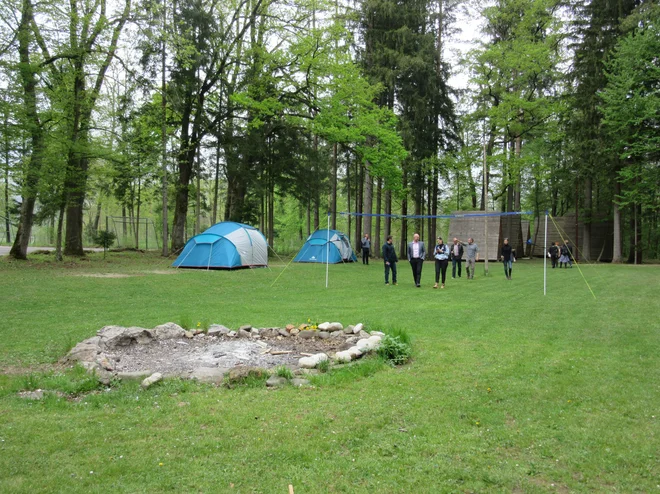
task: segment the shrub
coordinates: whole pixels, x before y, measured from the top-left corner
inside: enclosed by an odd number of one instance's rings
[[[382,339],[376,354],[392,365],[401,365],[409,361],[412,355],[412,348],[409,342],[405,342],[400,335],[393,336],[388,334],[386,334]]]
[[[113,232],[100,230],[93,236],[93,240],[96,245],[107,248],[111,247],[116,239],[116,234]]]

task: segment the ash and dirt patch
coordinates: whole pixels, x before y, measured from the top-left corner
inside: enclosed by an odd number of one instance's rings
[[[266,368],[272,368],[280,366],[295,367],[304,353],[311,354],[322,352],[326,353],[338,351],[345,343],[345,339],[318,339],[286,338],[280,339],[272,338],[255,340],[246,338],[212,337],[201,334],[191,339],[185,338],[178,338],[154,341],[150,343],[116,348],[113,352],[113,356],[119,359],[114,367],[117,372],[133,372],[142,371],[159,372],[165,375],[184,375],[200,368],[222,368],[227,369],[239,366],[248,366]],[[287,352],[291,353],[275,354],[270,352]]]

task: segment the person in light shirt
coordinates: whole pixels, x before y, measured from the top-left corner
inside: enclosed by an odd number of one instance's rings
[[[418,233],[413,234],[413,241],[408,243],[407,254],[408,259],[411,265],[416,288],[421,286],[421,276],[424,258],[425,258],[425,246],[423,241],[420,241],[420,237]]]

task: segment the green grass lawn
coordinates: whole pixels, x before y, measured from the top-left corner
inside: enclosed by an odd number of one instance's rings
[[[297,494],[331,492],[648,492],[660,490],[660,266],[582,266],[595,295],[594,299],[578,270],[548,270],[548,296],[543,296],[542,262],[520,261],[514,265],[513,281],[505,281],[500,264],[492,263],[488,279],[479,265],[475,281],[449,279],[445,290],[433,290],[433,265],[425,263],[421,289],[414,288],[408,263],[399,262],[399,286],[383,286],[382,263],[330,266],[330,287],[325,289],[325,266],[291,264],[271,287],[285,265],[278,260],[270,269],[215,272],[180,270],[165,275],[169,262],[154,255],[123,253],[56,265],[37,255],[29,264],[0,259],[1,296],[0,301],[0,380],[0,492],[189,492],[286,493],[290,483]],[[37,385],[62,389],[75,388],[85,379],[76,372],[44,374],[45,368],[66,353],[71,346],[108,324],[150,327],[169,321],[268,326],[315,321],[365,322],[372,329],[404,329],[413,337],[414,360],[404,367],[357,373],[355,379],[328,378],[312,389],[217,388],[174,380],[144,391],[132,382],[66,399],[52,396],[36,403],[19,398],[16,391]],[[125,274],[117,278],[83,275]]]

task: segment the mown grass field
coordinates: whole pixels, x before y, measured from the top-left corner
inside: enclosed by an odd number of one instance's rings
[[[486,279],[479,265],[476,280],[448,280],[446,290],[432,290],[433,265],[425,263],[421,289],[414,289],[408,263],[400,262],[400,286],[383,286],[382,263],[330,266],[330,287],[325,290],[325,266],[292,264],[283,274],[284,263],[275,260],[270,269],[228,272],[170,271],[166,261],[154,255],[124,253],[55,265],[37,254],[29,264],[0,259],[0,492],[197,492],[286,493],[291,483],[296,493],[577,492],[650,492],[660,490],[660,266],[583,266],[583,272],[597,298],[593,298],[578,270],[548,270],[548,294],[543,296],[542,262],[520,261],[514,265],[513,281],[505,281],[500,264],[491,264],[491,275]],[[143,392],[135,382],[79,394],[74,398],[51,396],[37,403],[18,398],[18,390],[37,387],[83,391],[91,385],[77,371],[49,372],[47,368],[75,344],[107,324],[150,327],[169,321],[268,326],[315,321],[336,320],[346,324],[364,322],[372,329],[406,329],[413,339],[415,357],[407,366],[328,378],[312,389],[219,388],[172,380]],[[124,274],[121,278],[88,275]]]

